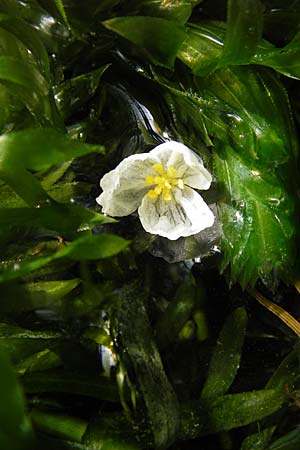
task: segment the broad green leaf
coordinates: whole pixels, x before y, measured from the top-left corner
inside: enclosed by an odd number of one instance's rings
[[[294,261],[294,242],[295,236],[293,211],[294,207],[290,196],[284,185],[276,174],[266,173],[260,170],[256,170],[251,164],[245,164],[231,147],[227,146],[222,148],[218,146],[214,157],[216,173],[220,182],[224,184],[230,196],[232,203],[228,202],[220,204],[220,217],[223,224],[223,244],[224,258],[222,263],[223,269],[229,264],[232,282],[239,281],[241,285],[245,286],[249,283],[254,284],[258,276],[267,283],[277,279],[277,274],[284,278],[291,269]]]
[[[83,236],[72,242],[67,245],[59,251],[49,256],[33,257],[27,259],[23,261],[4,264],[2,264],[2,269],[0,273],[0,282],[12,280],[17,278],[24,277],[34,271],[48,264],[53,261],[64,258],[68,258],[72,260],[89,260],[107,258],[117,254],[123,250],[129,245],[129,241],[117,236],[107,234],[103,234],[97,235],[89,235]]]
[[[274,442],[269,445],[268,450],[298,450],[300,445],[300,432],[298,427],[297,427],[283,436],[278,439]]]
[[[242,39],[235,39],[225,51],[224,47],[226,36],[231,37],[230,31],[223,22],[203,21],[196,24],[188,24],[186,31],[186,39],[184,40],[177,53],[177,58],[189,67],[195,75],[202,76],[206,76],[218,69],[230,65],[253,64],[270,67],[286,76],[299,79],[300,75],[299,62],[299,34],[297,33],[289,43],[284,48],[278,48],[265,40],[256,41],[257,35],[253,37],[251,46],[251,40],[247,41],[250,45],[248,49],[242,43]],[[252,32],[257,33],[259,29],[254,26]],[[257,45],[255,53],[250,55],[255,45]],[[241,52],[240,57],[234,53],[229,52]],[[241,11],[245,11],[243,5]],[[233,15],[235,18],[235,11]]]
[[[44,170],[52,165],[61,163],[80,156],[93,152],[101,152],[105,151],[101,145],[97,145],[87,144],[71,140],[67,135],[59,132],[52,128],[45,128],[43,129],[29,129],[11,133],[1,136],[0,141],[1,158],[0,162],[2,167],[14,163],[22,166],[28,169],[35,170]]]
[[[28,62],[27,64],[13,56],[0,56],[0,80],[1,80],[10,84],[10,88],[14,94],[17,94],[24,105],[36,120],[39,123],[45,126],[58,125],[59,121],[57,117],[56,111],[50,96],[49,86],[46,80],[38,69],[38,68]]]
[[[299,350],[295,349],[288,354],[283,360],[279,366],[273,374],[266,385],[266,389],[276,389],[280,390],[286,397],[286,393],[285,391],[286,387],[293,389],[296,379],[299,367]]]
[[[37,371],[49,370],[62,365],[62,361],[59,355],[53,351],[48,349],[44,349],[34,354],[29,356],[16,365],[16,370],[18,374],[22,375],[25,373],[31,373]]]
[[[35,408],[31,412],[30,417],[35,427],[39,430],[48,434],[58,437],[77,442],[81,442],[83,436],[87,428],[88,422],[82,419],[61,414],[42,411]]]
[[[81,280],[78,277],[77,279],[50,281],[41,281],[26,283],[9,283],[1,286],[1,291],[3,300],[0,304],[0,312],[20,313],[23,311],[30,311],[38,309],[46,309],[48,308],[55,311],[60,311],[63,306],[64,297],[75,289],[80,284]]]
[[[245,438],[240,449],[241,450],[266,450],[266,449],[270,450],[271,446],[270,448],[269,444],[276,427],[271,427],[260,431]]]
[[[181,437],[187,439],[195,438],[199,436],[233,429],[244,426],[262,419],[276,412],[282,405],[284,400],[277,390],[273,389],[266,389],[257,391],[245,392],[234,394],[227,394],[216,399],[210,403],[206,403],[204,407],[195,402],[188,405],[182,405],[181,414],[181,422],[182,424]]]
[[[104,72],[108,69],[109,65],[108,64],[91,72],[88,72],[68,80],[55,88],[55,98],[58,109],[63,116],[67,118],[71,115],[89,100],[95,93],[99,85],[100,80]]]
[[[88,397],[111,402],[119,402],[119,395],[115,379],[111,380],[106,377],[100,376],[95,377],[84,373],[80,374],[65,370],[55,369],[55,370],[26,373],[21,378],[25,392],[33,394],[44,393],[66,393]]]
[[[300,33],[297,33],[291,41],[284,47],[282,49],[274,47],[262,49],[256,53],[252,59],[252,63],[257,64],[268,66],[272,68],[280,73],[293,78],[300,79],[300,65],[299,61],[300,53]]]
[[[172,68],[174,65],[177,52],[181,44],[185,38],[185,31],[184,27],[174,21],[164,19],[151,17],[136,16],[134,17],[119,17],[108,20],[103,23],[105,27],[120,35],[140,47],[146,54],[153,63],[167,67]]]
[[[121,336],[122,343],[127,352],[135,372],[146,407],[150,426],[153,434],[156,447],[165,447],[176,439],[179,424],[178,407],[177,399],[172,387],[169,382],[163,367],[161,358],[156,346],[150,325],[149,319],[144,305],[145,295],[137,282],[130,285],[124,286],[120,292],[120,312],[114,319],[116,322],[115,327],[115,333]]]
[[[147,0],[137,1],[135,0],[128,5],[133,9],[137,9],[140,15],[157,17],[161,17],[169,20],[173,20],[180,23],[184,24],[189,18],[196,3],[201,3],[202,0],[199,1],[187,0],[166,1],[162,0]]]
[[[179,59],[190,68],[195,75],[204,76],[209,74],[216,69],[222,55],[224,46],[225,26],[223,23],[218,23],[202,22],[196,25],[192,24],[188,24],[186,31],[186,39],[184,40],[177,53],[177,58]]]
[[[53,281],[40,281],[26,284],[25,288],[30,297],[31,302],[33,302],[35,308],[42,307],[44,304],[44,307],[48,307],[69,293],[79,285],[81,281],[79,278],[74,278],[76,279]]]
[[[294,159],[297,152],[297,145],[294,125],[291,119],[289,103],[282,85],[268,71],[243,68],[234,68],[215,72],[211,77],[190,79],[187,75],[181,83],[167,80],[157,71],[156,80],[174,117],[172,126],[185,142],[191,142],[202,158],[206,161],[206,153],[201,147],[201,142],[196,143],[197,130],[208,146],[213,144],[212,151],[216,180],[220,188],[219,212],[223,233],[223,248],[224,256],[222,268],[230,265],[232,282],[239,281],[243,286],[256,281],[259,276],[266,282],[274,282],[279,276],[284,278],[293,269],[295,258],[295,189],[296,177]]]
[[[274,388],[265,390],[246,392],[235,394],[230,394],[220,397],[209,404],[204,405],[199,401],[181,402],[180,407],[180,426],[178,432],[178,440],[189,440],[198,438],[203,436],[230,430],[254,423],[276,412],[283,405],[283,399]],[[131,426],[124,414],[112,414],[105,416],[101,416],[95,419],[95,420],[88,429],[85,438],[87,443],[91,445],[97,442],[103,442],[104,438],[118,438],[125,442],[139,442],[142,448],[155,448],[149,434],[149,430],[145,425],[143,418],[137,416]]]
[[[159,348],[163,348],[171,344],[176,339],[178,334],[186,322],[191,316],[191,314],[196,305],[198,292],[193,279],[190,277],[180,285],[175,295],[164,312],[159,317],[156,324],[156,334]]]
[[[60,333],[52,331],[34,331],[4,323],[0,323],[0,349],[7,353],[15,365],[19,365],[24,361],[42,351],[57,343],[61,337]]]
[[[45,46],[36,29],[24,21],[24,20],[13,17],[6,14],[0,14],[0,23],[1,27],[13,34],[23,43],[25,47],[31,51],[39,67],[44,75],[49,82],[50,79],[50,73],[49,60],[47,52]],[[27,60],[28,58],[28,52],[27,54]]]
[[[67,257],[76,260],[92,260],[111,257],[111,256],[115,255],[125,249],[129,245],[129,241],[117,236],[107,234],[85,236],[78,239],[69,245],[62,251],[63,257]],[[62,257],[61,255],[58,257]]]
[[[48,206],[32,208],[0,208],[0,240],[4,240],[13,237],[21,230],[26,231],[42,229],[51,230],[68,238],[72,238],[78,235],[82,231],[86,231],[90,230],[95,226],[104,223],[114,222],[114,220],[80,206],[72,204],[55,204]]]
[[[213,399],[225,394],[228,390],[233,382],[240,364],[241,354],[247,321],[247,315],[244,308],[237,308],[226,320],[218,338],[217,339],[216,346],[210,362],[207,378],[202,391],[201,398],[204,401]]]
[[[227,15],[226,32],[223,51],[221,61],[221,65],[241,64],[248,63],[250,58],[255,54],[257,47],[262,35],[263,23],[263,7],[260,0],[227,0]]]
[[[0,447],[7,450],[30,450],[33,446],[33,434],[30,422],[25,412],[25,404],[23,394],[14,372],[6,356],[1,351],[0,356],[0,394],[1,398],[0,407]]]
[[[25,169],[38,170],[44,170],[53,165],[62,163],[76,157],[92,152],[103,152],[103,147],[98,145],[91,145],[71,140],[68,136],[53,129],[29,129],[7,134],[0,137],[0,176],[19,196],[25,200],[28,205],[38,207],[36,206],[46,205],[51,203],[51,199],[34,176]]]

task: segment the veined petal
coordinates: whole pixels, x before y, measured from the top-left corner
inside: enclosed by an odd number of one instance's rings
[[[164,167],[171,167],[176,169],[177,177],[183,179],[184,183],[189,186],[198,189],[205,190],[209,189],[212,179],[211,175],[203,165],[201,158],[185,145],[175,141],[168,141],[158,146],[149,153],[159,159],[161,163]]]
[[[175,196],[172,201],[166,202],[159,197],[155,200],[148,197],[144,196],[142,203],[138,210],[139,216],[143,227],[147,232],[165,237],[171,240],[175,240],[179,238],[196,234],[204,229],[212,226],[214,222],[214,215],[200,195],[189,187],[185,187],[183,190],[177,189],[173,191]]]
[[[134,212],[141,203],[143,197],[149,189],[145,182],[145,177],[151,170],[151,166],[158,161],[149,154],[135,154],[126,158],[113,170],[104,175],[100,182],[100,186],[104,190],[96,200],[102,207],[104,213],[116,217],[126,216]]]

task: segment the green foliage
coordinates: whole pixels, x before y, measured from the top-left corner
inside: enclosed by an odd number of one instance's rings
[[[244,339],[245,330],[247,321],[247,316],[245,310],[241,308],[235,310],[233,314],[227,319],[224,325],[216,344],[216,347],[211,359],[207,378],[202,391],[201,398],[203,400],[217,398],[227,392],[235,378],[240,362],[241,351]]]
[[[104,26],[111,30],[128,39],[132,42],[141,46],[145,51],[150,60],[154,63],[167,67],[173,68],[177,52],[181,44],[185,38],[184,28],[175,22],[159,18],[135,16],[137,17],[131,17],[115,18],[104,22]],[[153,39],[153,32],[156,36],[156,39]]]
[[[1,375],[0,390],[1,397],[0,416],[0,444],[2,448],[6,448],[7,450],[28,449],[32,448],[33,442],[33,437],[31,425],[26,415],[23,395],[22,390],[17,380],[14,372],[6,356],[1,351],[0,360]]]
[[[82,3],[65,0],[2,0],[0,6],[0,290],[0,448],[11,450],[41,449],[56,450],[129,450],[183,448],[295,449],[299,447],[298,413],[295,407],[299,405],[299,350],[292,335],[263,309],[257,309],[243,289],[257,283],[260,289],[273,288],[275,301],[299,316],[296,293],[282,283],[299,280],[298,229],[298,194],[299,60],[300,2],[245,0],[185,0],[167,1],[145,0],[88,0]],[[94,199],[100,194],[99,180],[124,158],[135,153],[147,152],[168,138],[183,142],[199,154],[214,178],[211,190],[201,193],[216,215],[215,225],[196,236],[173,242],[145,233],[135,215],[117,221],[102,214]],[[231,441],[226,447],[223,434]]]

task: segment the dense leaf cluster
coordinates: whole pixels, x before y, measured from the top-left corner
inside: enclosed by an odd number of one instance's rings
[[[247,289],[257,283],[261,289],[272,289],[273,300],[299,315],[296,292],[287,285],[299,282],[298,231],[298,148],[300,56],[300,2],[279,0],[59,0],[0,0],[0,285],[0,448],[8,450],[39,449],[60,450],[225,449],[298,449],[300,444],[299,419],[299,348],[290,330],[252,301]],[[134,216],[117,221],[103,215],[94,200],[99,193],[99,179],[128,155],[146,152],[168,138],[182,142],[199,154],[215,177],[212,187],[204,196],[216,215],[215,226],[196,235],[173,242],[147,234]]]

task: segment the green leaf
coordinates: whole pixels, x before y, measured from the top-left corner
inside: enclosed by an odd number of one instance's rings
[[[216,171],[219,181],[224,184],[229,193],[232,203],[227,202],[220,205],[220,217],[223,223],[223,246],[224,256],[222,267],[230,266],[232,282],[239,281],[244,288],[248,283],[254,284],[258,276],[267,283],[276,280],[278,273],[282,278],[291,270],[294,259],[294,238],[293,205],[292,200],[281,181],[279,177],[256,170],[242,161],[232,148],[218,146],[214,157]]]
[[[25,46],[24,53],[28,60],[28,52],[26,52],[26,49],[29,49],[32,53],[39,67],[47,80],[50,81],[50,68],[48,55],[44,44],[38,32],[35,28],[24,21],[24,20],[13,17],[6,14],[0,14],[0,22],[1,28],[3,28],[16,36]],[[13,56],[11,52],[9,56]]]
[[[274,372],[266,385],[266,389],[277,389],[282,392],[283,397],[287,395],[285,391],[286,387],[293,389],[296,378],[299,365],[299,350],[295,349],[288,354],[283,360],[279,366]]]
[[[63,2],[61,1],[63,0],[55,0],[55,4],[61,16],[68,28],[71,28],[69,23],[68,19]]]
[[[85,236],[76,240],[71,244],[66,247],[59,255],[59,257],[62,257],[61,253],[63,253],[63,257],[67,257],[76,260],[92,260],[106,258],[110,257],[117,254],[123,250],[129,245],[129,241],[117,236],[102,233],[104,234],[94,235]]]
[[[156,81],[161,90],[174,118],[171,126],[183,141],[192,143],[203,159],[209,162],[198,138],[198,145],[195,136],[202,136],[207,145],[213,145],[212,152],[216,179],[220,190],[219,199],[219,214],[223,230],[222,248],[224,255],[221,269],[231,266],[231,280],[244,286],[255,283],[259,276],[267,283],[275,283],[278,277],[285,278],[293,270],[295,258],[295,249],[294,242],[297,232],[295,225],[296,199],[295,185],[297,177],[294,160],[297,152],[297,144],[294,125],[291,119],[289,103],[282,85],[272,75],[269,71],[244,68],[234,68],[218,71],[209,77],[203,78],[186,76],[176,82],[167,80],[158,71]]]
[[[62,365],[62,361],[59,355],[53,351],[49,349],[44,349],[40,351],[29,356],[16,365],[16,370],[21,376],[25,373],[31,373],[37,371],[49,370]]]
[[[1,398],[0,407],[0,447],[7,450],[20,450],[31,449],[33,444],[33,435],[30,422],[25,413],[25,405],[22,391],[15,374],[6,356],[1,351],[0,356],[0,394]]]
[[[185,37],[185,28],[175,22],[160,18],[136,16],[137,17],[117,17],[103,22],[104,26],[132,42],[141,48],[147,55],[151,62],[170,68],[174,66],[176,55],[179,48]]]
[[[272,46],[267,46],[261,49],[257,53],[252,59],[252,63],[256,64],[265,65],[271,67],[278,72],[283,74],[289,77],[300,79],[300,65],[299,61],[300,53],[300,33],[297,33],[294,37],[285,47],[281,48],[277,48]]]
[[[92,376],[83,373],[79,374],[67,370],[55,369],[57,370],[44,371],[26,372],[21,379],[25,392],[33,394],[44,393],[66,393],[88,397],[111,402],[119,402],[119,394],[115,380],[111,380],[106,377],[100,376]]]
[[[1,158],[0,162],[2,167],[13,163],[32,170],[44,170],[55,164],[59,164],[74,158],[93,152],[103,153],[104,149],[101,145],[93,145],[71,140],[67,135],[59,132],[52,128],[46,128],[42,129],[29,129],[3,135],[0,140]]]
[[[282,396],[278,394],[278,391],[274,389],[266,389],[257,391],[245,392],[234,394],[229,394],[220,397],[208,404],[204,406],[195,402],[188,405],[182,405],[181,413],[182,431],[181,437],[192,439],[202,435],[225,431],[244,426],[262,419],[274,413],[282,406],[283,400]]]
[[[243,64],[248,63],[250,58],[255,54],[257,47],[262,35],[263,23],[263,7],[260,0],[228,0],[227,5],[227,17],[226,32],[223,51],[220,65]]]
[[[253,64],[270,67],[276,71],[290,77],[300,79],[299,58],[299,33],[297,33],[289,43],[284,48],[278,48],[265,40],[257,41],[259,35],[260,23],[260,16],[257,23],[245,30],[242,36],[247,34],[248,29],[255,34],[249,39],[244,40],[240,37],[233,40],[230,31],[223,22],[203,21],[198,24],[189,24],[186,31],[186,38],[178,50],[177,57],[190,68],[195,75],[202,76],[206,76],[218,69],[230,65]],[[238,18],[234,9],[232,16],[234,20]],[[241,2],[241,11],[245,12],[244,6]],[[254,5],[257,3],[250,0],[247,2]],[[238,22],[236,25],[243,25]],[[260,15],[259,10],[256,11]],[[228,44],[226,48],[224,44]]]
[[[217,398],[227,392],[235,378],[238,369],[240,364],[241,352],[244,340],[245,332],[247,321],[247,315],[244,308],[237,308],[226,320],[218,338],[217,339],[216,346],[209,365],[208,375],[201,394],[201,399],[205,401]]]
[[[144,304],[145,296],[139,283],[133,283],[122,288],[120,292],[120,315],[114,318],[117,320],[115,332],[121,336],[123,346],[127,351],[139,384],[147,410],[150,425],[154,438],[156,448],[165,447],[175,440],[179,424],[178,407],[177,399],[172,387],[169,382],[163,367],[161,358],[155,343],[150,325],[149,319]]]
[[[178,51],[177,56],[183,63],[190,67],[193,73],[200,76],[204,76],[216,70],[218,64],[221,58],[224,44],[225,26],[223,23],[212,23],[203,21],[199,24],[189,24],[186,31],[186,38],[183,42]]]
[[[110,65],[108,64],[91,72],[88,72],[68,80],[61,84],[55,88],[55,97],[58,109],[62,115],[66,118],[70,116],[90,99],[94,95],[98,88],[103,73],[107,70]]]
[[[13,56],[0,56],[0,80],[9,84],[12,92],[18,95],[23,104],[37,121],[40,125],[49,126],[54,125],[61,126],[60,120],[57,116],[55,107],[50,97],[49,84],[35,65],[29,62],[27,63]]]
[[[50,256],[32,257],[18,263],[13,262],[13,263],[2,264],[2,269],[0,272],[0,282],[12,280],[18,278],[23,277],[53,261],[64,258],[68,258],[72,260],[89,260],[107,258],[117,254],[123,250],[129,245],[129,241],[117,236],[106,234],[101,234],[99,235],[87,235],[81,237],[69,244],[59,251]]]
[[[77,442],[81,442],[83,436],[85,432],[88,425],[87,421],[78,418],[65,415],[61,414],[46,412],[39,410],[35,408],[31,412],[30,416],[33,423],[35,427],[41,431],[54,436],[59,437]]]
[[[175,295],[164,312],[159,316],[156,325],[156,334],[159,348],[162,349],[171,344],[176,339],[178,334],[188,319],[189,319],[197,301],[197,296],[198,292],[192,277],[188,277],[188,279],[180,285]]]
[[[104,223],[110,223],[115,221],[99,213],[94,212],[86,208],[72,204],[54,204],[50,206],[31,208],[0,208],[0,241],[14,236],[21,230],[26,231],[42,229],[51,230],[70,239],[78,236],[78,232],[91,230],[95,226]]]
[[[103,147],[99,145],[92,145],[71,140],[67,135],[59,132],[51,128],[47,129],[28,129],[0,136],[0,177],[22,198],[31,206],[39,206],[51,203],[51,199],[41,186],[35,177],[25,169],[38,170],[44,170],[53,165],[62,163],[76,157],[84,155],[91,152],[103,152]]]
[[[296,428],[291,431],[278,439],[274,442],[269,445],[268,450],[297,450],[299,449],[300,441],[300,432],[299,428]]]
[[[30,297],[31,301],[33,301],[36,308],[41,307],[43,305],[46,307],[57,301],[66,295],[74,289],[79,285],[81,281],[79,278],[74,278],[76,279],[53,281],[40,281],[26,284],[26,290]],[[37,306],[37,302],[39,302],[39,306]]]
[[[183,0],[169,1],[167,2],[163,0],[139,0],[134,2],[132,8],[136,9],[137,7],[140,15],[157,17],[161,17],[170,20],[174,20],[175,22],[185,24],[192,12],[193,7],[195,3],[200,3],[201,1],[196,2],[192,0]]]
[[[269,444],[276,427],[271,427],[260,431],[245,438],[240,449],[241,450],[266,450],[266,449],[270,450],[271,446],[270,448]]]

